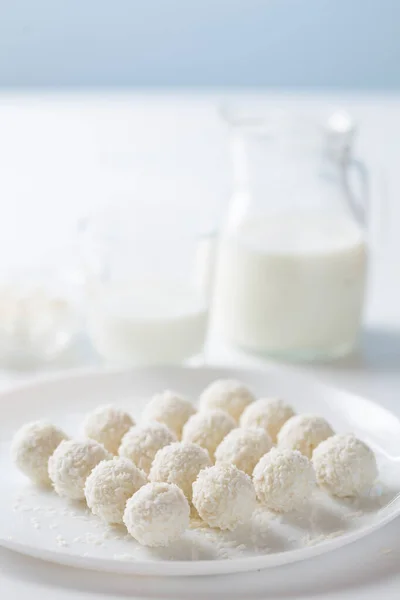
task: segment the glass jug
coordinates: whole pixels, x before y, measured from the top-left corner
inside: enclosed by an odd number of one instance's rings
[[[267,115],[245,114],[232,111],[227,115],[232,134],[231,145],[234,173],[234,189],[228,216],[221,234],[216,272],[214,311],[216,327],[231,342],[246,350],[294,360],[324,359],[347,354],[355,347],[362,316],[367,266],[366,214],[367,198],[366,171],[361,163],[352,159],[350,150],[354,130],[346,115],[335,114],[326,125],[318,124],[310,118],[282,112]],[[350,174],[357,170],[362,191],[358,200],[350,185]]]

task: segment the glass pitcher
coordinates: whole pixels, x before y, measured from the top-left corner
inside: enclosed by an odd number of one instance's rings
[[[327,124],[322,125],[309,118],[283,112],[260,115],[231,111],[226,115],[231,129],[231,145],[234,173],[234,190],[228,215],[221,234],[216,272],[214,315],[217,328],[231,342],[246,350],[294,360],[326,359],[347,354],[354,348],[362,319],[367,265],[367,244],[366,227],[367,185],[366,172],[362,164],[351,157],[351,145],[354,129],[346,115],[335,114]],[[362,189],[359,199],[352,191],[349,175],[357,170]]]

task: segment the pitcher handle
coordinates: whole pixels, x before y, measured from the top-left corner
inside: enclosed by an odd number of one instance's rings
[[[369,172],[367,166],[360,160],[350,158],[343,166],[342,172],[343,178],[343,184],[349,207],[355,219],[367,234],[369,242],[375,251],[384,245],[385,233],[388,227],[388,217],[389,203],[387,186],[387,182],[384,169],[378,169],[374,179],[375,183],[373,193],[371,195],[371,189]],[[360,191],[356,192],[350,180],[350,173],[356,174]]]
[[[370,221],[370,194],[369,173],[365,163],[357,159],[349,158],[342,162],[342,171],[343,185],[349,207],[355,219],[364,230],[368,229]],[[350,180],[353,172],[358,179],[359,191],[360,192],[356,193]]]

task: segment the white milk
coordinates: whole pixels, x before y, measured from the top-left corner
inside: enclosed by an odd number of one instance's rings
[[[202,352],[207,326],[207,306],[200,293],[188,285],[162,281],[138,281],[123,285],[105,285],[92,292],[89,302],[88,319],[88,329],[94,346],[100,355],[111,363],[126,365],[172,364],[181,362]]]
[[[313,215],[308,216],[274,217],[270,219],[244,221],[234,234],[224,236],[220,246],[214,302],[216,324],[226,337],[241,347],[258,352],[307,357],[344,353],[354,345],[361,320],[366,272],[366,246],[361,232],[351,220],[330,215]]]

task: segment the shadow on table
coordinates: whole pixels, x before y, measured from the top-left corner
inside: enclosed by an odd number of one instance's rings
[[[389,330],[377,328],[368,328],[362,332],[359,347],[352,355],[328,362],[322,362],[315,365],[328,366],[332,368],[358,370],[362,370],[367,368],[372,371],[381,371],[385,372],[398,371],[400,367],[400,330]]]

